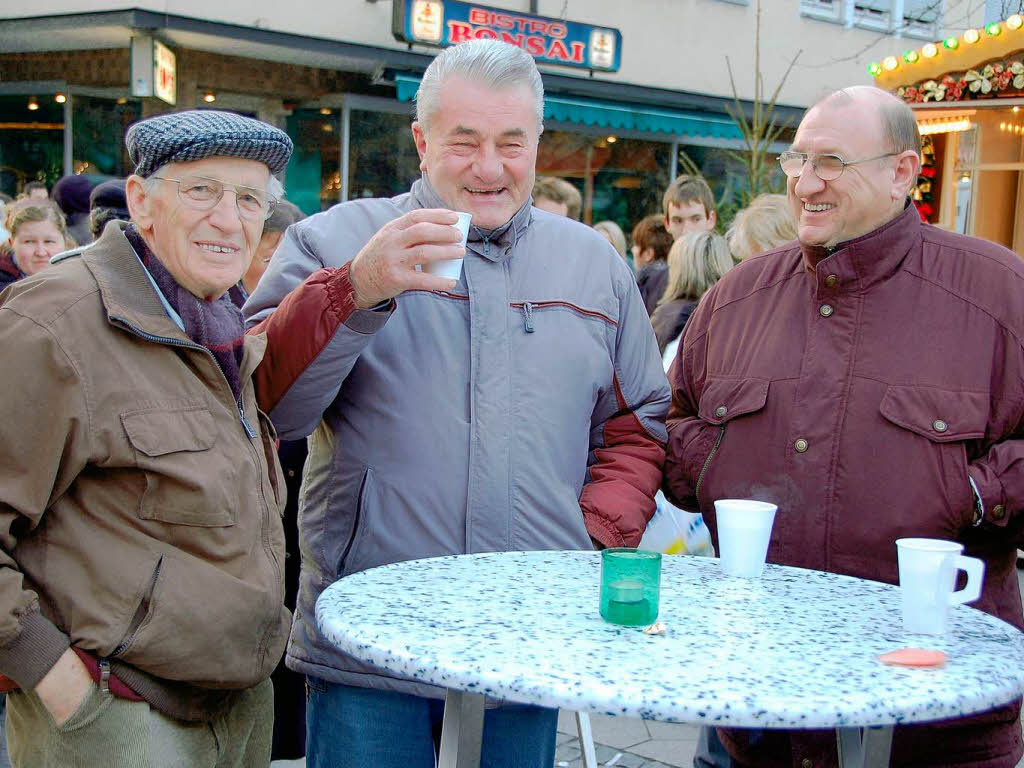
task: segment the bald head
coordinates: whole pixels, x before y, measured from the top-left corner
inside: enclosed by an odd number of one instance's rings
[[[798,127],[791,151],[807,156],[799,175],[788,177],[787,186],[791,208],[798,223],[798,236],[803,244],[831,248],[869,233],[901,214],[920,167],[920,139],[915,119],[909,107],[889,94],[877,88],[856,86],[831,93],[809,109]],[[829,155],[834,169],[837,160],[842,163],[837,175],[827,170],[820,177],[816,164]]]
[[[831,92],[817,102],[810,110],[853,107],[869,111],[877,115],[879,128],[885,149],[897,154],[910,150],[920,155],[921,140],[917,122],[911,108],[904,102],[887,91],[873,86],[857,85]]]

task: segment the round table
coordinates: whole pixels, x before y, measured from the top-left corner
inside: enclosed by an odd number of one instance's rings
[[[391,673],[448,688],[441,765],[478,765],[484,697],[594,713],[719,726],[770,728],[837,728],[843,765],[887,764],[892,725],[968,715],[1010,702],[1024,691],[1024,635],[1009,624],[964,605],[951,609],[949,633],[936,637],[906,635],[902,628],[899,590],[895,586],[810,570],[768,564],[760,580],[724,576],[716,559],[680,556],[663,557],[660,617],[668,629],[664,637],[605,623],[598,614],[600,552],[511,552],[454,556],[392,564],[350,576],[329,587],[317,602],[317,618],[324,635],[344,651]],[[938,649],[949,654],[946,667],[921,669],[884,666],[876,656],[905,646]]]

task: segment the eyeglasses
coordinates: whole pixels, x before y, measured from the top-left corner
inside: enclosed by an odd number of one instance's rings
[[[846,167],[897,155],[900,153],[891,152],[847,162],[837,154],[811,154],[789,151],[780,154],[779,161],[782,170],[788,177],[797,178],[801,176],[806,163],[810,160],[813,171],[821,181],[832,181],[838,179],[842,174]]]
[[[264,191],[249,187],[226,184],[218,180],[201,177],[187,177],[182,179],[154,176],[152,178],[176,183],[178,187],[178,196],[186,206],[195,210],[205,211],[213,209],[221,200],[226,189],[231,188],[235,194],[236,204],[240,217],[253,220],[266,220],[270,216],[277,201]]]

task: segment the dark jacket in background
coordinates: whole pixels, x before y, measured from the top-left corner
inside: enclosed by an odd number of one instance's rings
[[[0,248],[0,291],[8,285],[21,279],[26,276],[21,271],[14,261],[12,252],[9,247],[4,246]]]
[[[683,298],[679,298],[658,306],[651,317],[660,352],[664,353],[668,344],[679,336],[698,302]]]
[[[653,313],[658,302],[664,293],[668,278],[668,266],[666,261],[658,259],[644,266],[636,274],[636,281],[649,316]]]
[[[700,509],[718,547],[714,499],[755,497],[778,505],[767,561],[898,584],[895,538],[926,537],[957,541],[986,564],[983,593],[975,607],[1020,628],[1024,627],[1016,564],[1024,513],[1024,263],[1004,247],[923,224],[912,205],[893,221],[830,252],[790,244],[738,264],[707,293],[687,325],[679,357],[669,374],[674,399],[668,419],[670,441],[665,470],[665,495],[686,509]],[[892,765],[919,767],[1003,768],[1015,765],[1022,754],[1019,701],[971,717],[894,728]],[[836,764],[836,738],[832,731],[767,731],[756,737],[745,731],[722,728],[723,742],[740,764],[786,768],[806,760],[822,768]],[[987,510],[981,525],[975,528],[972,478]]]

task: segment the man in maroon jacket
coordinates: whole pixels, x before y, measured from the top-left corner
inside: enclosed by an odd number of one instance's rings
[[[664,490],[675,503],[702,509],[717,544],[713,499],[750,496],[778,503],[768,561],[897,583],[896,538],[916,536],[956,540],[987,564],[984,592],[976,607],[1024,627],[1015,564],[1024,516],[1024,264],[1005,247],[924,225],[906,196],[918,177],[920,140],[913,114],[905,104],[877,88],[853,87],[830,95],[805,114],[791,151],[780,156],[800,240],[746,261],[729,272],[707,295],[691,319],[669,376],[673,392]],[[1019,701],[978,716],[894,730],[893,766],[1013,767],[1022,754]],[[837,762],[835,732],[718,731],[738,766],[829,766]]]

